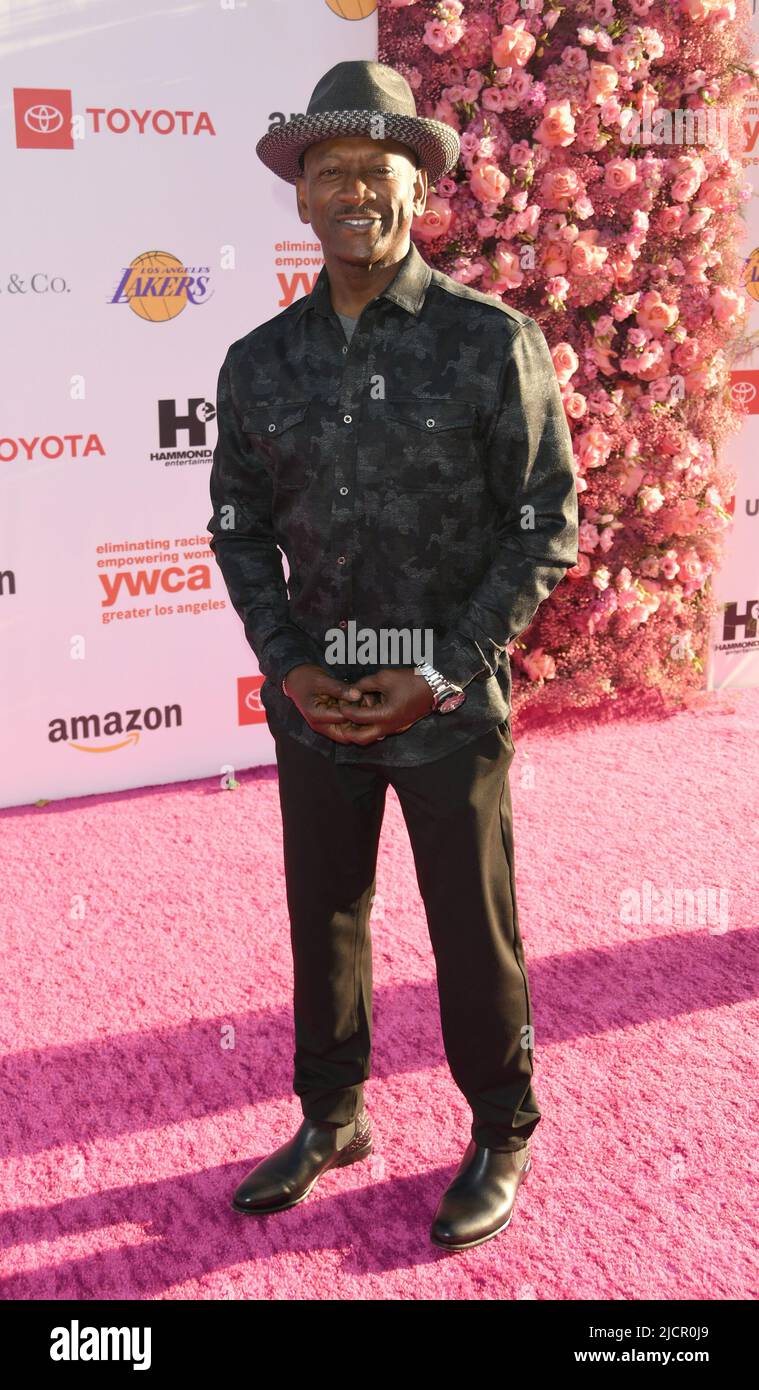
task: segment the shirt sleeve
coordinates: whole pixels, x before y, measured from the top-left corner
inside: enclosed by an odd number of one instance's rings
[[[272,486],[270,476],[242,427],[232,388],[228,352],[219,374],[216,402],[218,434],[210,476],[210,495],[214,513],[206,526],[211,535],[209,544],[219,566],[233,606],[244,625],[245,633],[263,674],[280,684],[289,671],[301,663],[318,663],[318,656],[307,634],[289,619],[289,601],[280,554],[272,524]]]
[[[502,652],[531,622],[537,610],[578,558],[578,508],[571,435],[564,411],[559,385],[547,342],[537,322],[528,318],[516,331],[500,374],[498,410],[485,444],[488,481],[498,509],[497,554],[452,628],[434,645],[434,665],[446,677],[463,687],[480,674],[495,675]]]

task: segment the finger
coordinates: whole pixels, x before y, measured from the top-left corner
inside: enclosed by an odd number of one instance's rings
[[[385,736],[380,730],[379,726],[375,726],[359,730],[357,729],[348,732],[346,736],[348,742],[361,746],[370,744],[377,741],[382,741]]]
[[[376,705],[370,704],[365,706],[353,704],[349,704],[346,708],[346,717],[355,723],[361,725],[369,725],[373,723],[377,723],[378,709]],[[383,720],[391,717],[392,713],[391,709],[383,706],[382,711]]]
[[[353,683],[351,688],[361,691],[374,691],[383,689],[386,679],[385,673],[378,672],[373,675],[367,675],[363,676]]]

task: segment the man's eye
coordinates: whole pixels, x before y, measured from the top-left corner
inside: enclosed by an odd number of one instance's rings
[[[374,173],[383,173],[392,175],[395,171],[391,166],[375,166]],[[332,167],[322,169],[319,174],[326,176],[339,172],[336,167],[332,166]]]

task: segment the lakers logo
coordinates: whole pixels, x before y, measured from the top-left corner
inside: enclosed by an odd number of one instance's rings
[[[746,261],[742,276],[742,284],[748,293],[755,301],[759,302],[759,247],[757,247],[750,254]]]
[[[142,319],[152,322],[160,322],[172,319],[181,313],[188,304],[197,305],[205,302],[210,296],[208,288],[210,270],[209,266],[188,267],[173,254],[161,251],[150,251],[139,255],[125,268],[111,303],[126,303]]]
[[[328,7],[341,18],[348,20],[359,20],[367,17],[377,9],[377,0],[325,0]]]

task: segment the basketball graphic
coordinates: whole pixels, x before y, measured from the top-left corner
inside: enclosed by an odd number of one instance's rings
[[[754,301],[759,301],[759,248],[755,248],[746,259],[744,270],[742,276],[742,284]]]
[[[130,274],[122,284],[121,295],[128,300],[130,308],[139,316],[148,321],[155,322],[164,321],[174,318],[186,307],[187,301],[186,289],[177,294],[167,293],[166,277],[177,277],[176,284],[186,274],[183,262],[172,254],[161,251],[151,251],[138,255],[130,264]],[[157,294],[146,293],[146,285],[155,281]]]
[[[348,20],[359,20],[367,17],[375,11],[377,6],[377,0],[326,0],[326,4],[338,17]]]

